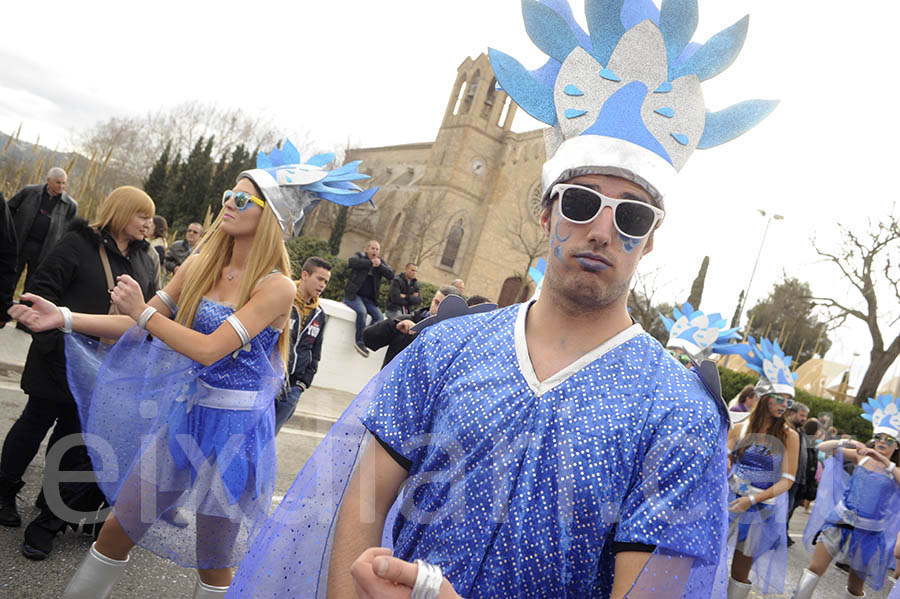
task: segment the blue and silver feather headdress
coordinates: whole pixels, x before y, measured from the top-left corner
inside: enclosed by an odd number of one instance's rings
[[[726,329],[727,320],[717,313],[708,315],[698,310],[694,310],[691,304],[686,302],[681,309],[675,308],[673,312],[674,320],[660,314],[661,319],[670,335],[666,347],[674,349],[678,348],[684,350],[697,362],[704,360],[714,353],[726,353],[732,347],[728,342],[734,339],[741,339],[737,328]]]
[[[751,335],[747,343],[731,345],[721,349],[718,353],[740,355],[746,362],[747,367],[759,374],[760,378],[756,386],[757,393],[762,397],[768,394],[786,394],[794,398],[794,382],[797,378],[797,374],[791,372],[790,368],[792,357],[784,354],[777,341],[773,342],[763,338],[759,344]]]
[[[863,411],[862,418],[872,422],[874,430],[874,434],[888,434],[896,439],[900,439],[900,397],[895,398],[890,394],[882,394],[877,399],[871,398],[863,405]]]
[[[295,146],[288,139],[281,149],[275,148],[268,155],[260,151],[257,157],[257,168],[242,172],[237,179],[246,177],[255,183],[273,210],[286,239],[300,231],[304,215],[315,207],[321,199],[343,206],[355,206],[371,200],[378,188],[363,190],[352,181],[370,178],[357,170],[362,161],[353,161],[333,170],[325,170],[335,159],[334,153],[317,154],[303,164]]]
[[[533,42],[551,58],[539,69],[530,71],[512,57],[492,48],[488,54],[500,87],[527,113],[552,127],[545,134],[548,159],[543,168],[542,181],[545,200],[553,184],[582,174],[609,174],[627,178],[643,186],[660,204],[671,180],[696,149],[707,149],[725,143],[752,128],[772,111],[778,102],[758,100],[746,101],[717,112],[706,111],[700,83],[724,71],[740,53],[747,31],[749,16],[717,34],[704,44],[691,43],[698,21],[697,0],[662,0],[660,9],[650,0],[585,0],[587,33],[576,23],[566,0],[521,0],[526,29]]]

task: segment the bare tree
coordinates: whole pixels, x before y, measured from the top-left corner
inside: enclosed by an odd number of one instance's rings
[[[900,321],[900,314],[889,314],[879,308],[878,292],[894,294],[889,303],[893,309],[900,305],[900,224],[897,217],[891,215],[878,222],[869,221],[867,231],[857,233],[839,224],[840,235],[844,240],[834,252],[826,251],[813,244],[818,254],[837,268],[845,278],[862,297],[864,308],[854,307],[831,297],[811,297],[817,304],[828,308],[835,322],[842,325],[851,315],[866,324],[872,340],[870,362],[856,396],[854,403],[858,406],[877,393],[878,386],[890,366],[900,354],[900,333],[886,345],[879,317],[886,321],[893,318],[887,326],[892,327]]]
[[[421,264],[436,253],[445,241],[441,233],[442,226],[446,218],[444,207],[446,194],[429,194],[426,199],[421,192],[415,195],[406,206],[407,217],[404,225],[408,260],[417,264]]]
[[[119,178],[118,183],[140,184],[167,144],[171,141],[173,154],[187,155],[200,138],[215,138],[212,154],[218,156],[240,144],[250,149],[258,148],[267,149],[275,146],[282,134],[268,118],[250,114],[240,109],[226,108],[190,101],[139,116],[113,117],[75,135],[75,142],[82,152],[91,155],[113,147],[109,170]],[[292,143],[304,154],[308,154],[310,139],[309,132],[298,132],[291,136]]]
[[[528,272],[536,260],[545,255],[548,249],[548,239],[533,213],[526,202],[517,202],[517,211],[507,221],[504,233],[505,240],[511,249],[527,258],[527,262],[520,276],[520,285],[513,301],[520,301],[528,286]]]
[[[630,315],[643,327],[645,331],[663,344],[668,341],[668,332],[659,316],[660,312],[669,316],[675,306],[669,303],[657,303],[656,297],[661,286],[659,279],[663,272],[662,266],[646,271],[637,270],[632,280],[632,285],[627,302]]]

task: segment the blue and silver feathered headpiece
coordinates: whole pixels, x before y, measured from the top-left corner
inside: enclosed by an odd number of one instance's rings
[[[378,188],[363,190],[352,181],[370,178],[357,170],[362,161],[353,161],[333,170],[326,170],[327,166],[335,160],[334,153],[317,154],[303,164],[295,146],[288,139],[281,149],[275,148],[268,155],[260,151],[257,158],[257,168],[242,172],[237,179],[246,177],[256,184],[273,210],[286,239],[299,232],[306,212],[312,209],[323,199],[342,206],[355,206],[371,200]]]
[[[895,398],[890,394],[882,394],[877,399],[871,398],[863,405],[863,413],[861,417],[872,422],[874,430],[874,434],[888,434],[896,439],[900,439],[900,397]]]
[[[790,368],[792,357],[784,354],[777,341],[772,342],[764,338],[759,344],[751,335],[748,342],[724,347],[719,353],[740,355],[745,361],[748,368],[760,374],[760,379],[756,386],[756,390],[761,397],[768,394],[786,394],[794,398],[794,382],[797,378],[797,374],[791,372]]]
[[[521,0],[525,26],[532,41],[551,58],[539,69],[530,71],[512,57],[492,48],[488,54],[500,87],[527,113],[552,127],[545,134],[548,160],[543,169],[542,180],[545,198],[554,184],[582,174],[607,174],[625,177],[643,186],[659,203],[675,173],[680,170],[695,149],[706,149],[725,143],[752,128],[772,111],[778,102],[757,100],[742,102],[718,112],[706,111],[700,83],[724,71],[740,53],[747,32],[749,16],[717,34],[704,44],[691,43],[698,21],[697,0],[662,0],[660,9],[650,0],[585,0],[588,33],[576,23],[566,0]]]
[[[727,320],[717,313],[708,315],[698,310],[694,310],[690,303],[686,302],[680,311],[677,307],[673,311],[674,320],[660,314],[661,319],[670,335],[666,347],[683,349],[698,363],[712,354],[726,352],[731,346],[729,340],[740,339],[737,328],[726,329]]]

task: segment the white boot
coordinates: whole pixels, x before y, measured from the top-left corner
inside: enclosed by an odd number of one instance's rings
[[[819,582],[820,577],[808,569],[804,569],[793,595],[793,599],[811,599],[814,591]]]
[[[847,587],[846,591],[846,595],[847,599],[857,599],[861,597],[865,597],[866,595],[864,591],[862,595],[857,595],[853,594]]]
[[[222,599],[225,595],[229,587],[228,586],[220,587],[209,585],[198,578],[193,597],[195,599]]]
[[[96,543],[94,543],[68,584],[63,594],[63,599],[105,599],[124,573],[125,567],[129,561],[130,557],[123,560],[116,560],[103,555],[95,547]]]
[[[743,583],[737,581],[731,577],[729,577],[727,591],[727,599],[745,599],[747,598],[752,587],[751,583]]]

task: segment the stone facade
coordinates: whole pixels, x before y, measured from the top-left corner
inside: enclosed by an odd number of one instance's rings
[[[519,287],[519,276],[527,270],[529,253],[545,254],[546,246],[537,223],[540,195],[540,175],[545,153],[541,130],[515,134],[510,130],[517,107],[497,86],[486,54],[475,59],[467,58],[460,67],[437,137],[433,142],[350,150],[346,160],[363,160],[362,170],[373,178],[366,186],[379,185],[381,189],[374,199],[376,205],[352,208],[339,255],[346,257],[361,249],[371,237],[380,241],[384,258],[399,272],[408,261],[418,262],[420,279],[439,286],[460,277],[465,280],[468,294],[480,294],[504,304],[512,302]],[[328,239],[336,210],[325,203],[312,216],[305,233]]]

